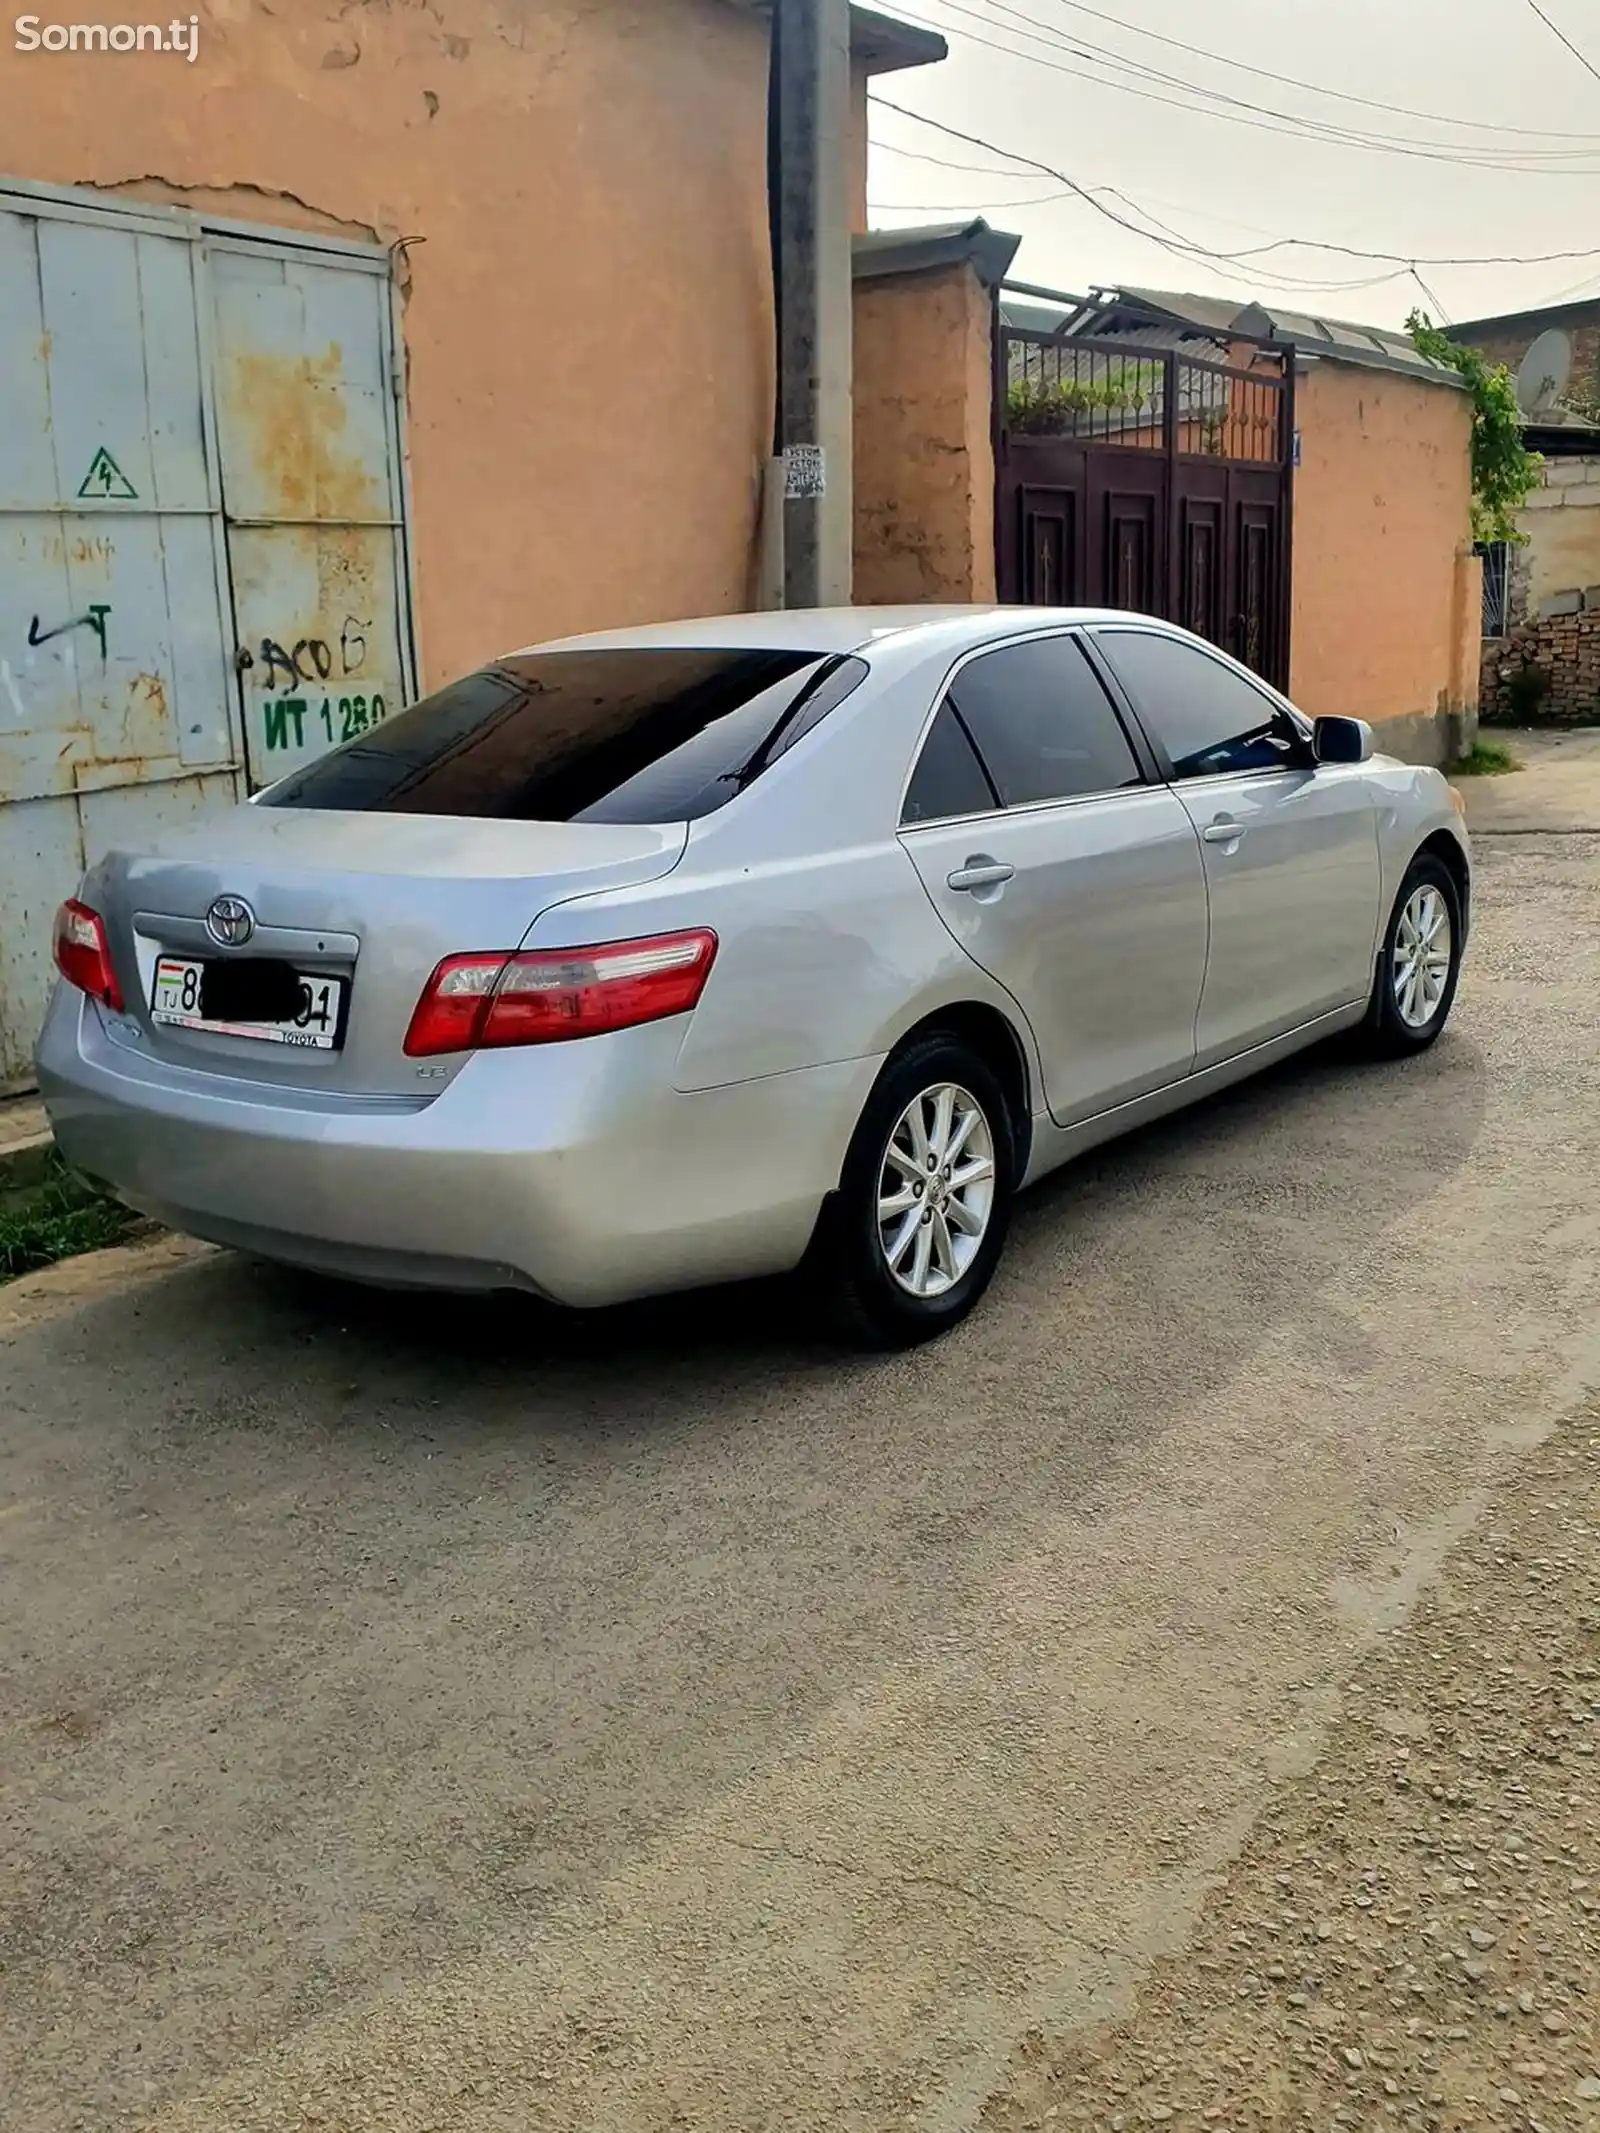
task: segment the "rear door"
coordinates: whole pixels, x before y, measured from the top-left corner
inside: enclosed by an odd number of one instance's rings
[[[1194,642],[1168,634],[1107,626],[1095,632],[1095,642],[1116,673],[1201,839],[1211,912],[1210,956],[1197,1029],[1196,1064],[1199,1070],[1366,996],[1370,988],[1380,889],[1374,792],[1361,766],[1317,765],[1305,734],[1279,703],[1232,664]]]
[[[978,653],[955,671],[926,737],[903,807],[902,840],[934,905],[957,940],[1018,1002],[1035,1032],[1052,1116],[1067,1124],[1185,1076],[1191,1068],[1208,939],[1204,879],[1194,827],[1174,793],[1152,779],[1075,636],[1055,633]]]

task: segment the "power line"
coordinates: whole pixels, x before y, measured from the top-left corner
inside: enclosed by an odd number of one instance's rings
[[[1584,299],[1600,294],[1596,284],[1596,277],[1591,273],[1578,282],[1554,293],[1545,299],[1541,308],[1557,305],[1570,300]]]
[[[1053,0],[1053,4],[1216,64],[1344,102],[1435,123],[1530,138],[1592,141],[1592,135],[1545,129],[1535,129],[1434,113],[1327,87],[1282,74],[1224,54],[1209,51],[1139,24],[1131,23],[1080,0]]]
[[[1291,237],[1275,238],[1269,244],[1232,251],[1219,250],[1172,232],[1163,248],[1236,268],[1271,251],[1289,247],[1326,251],[1353,258],[1395,265],[1406,271],[1417,267],[1458,267],[1543,265],[1565,260],[1600,259],[1600,247],[1564,249],[1536,255],[1423,256],[1348,246],[1337,242]],[[1109,208],[1095,195],[1115,189],[1087,187],[1052,165],[914,111],[874,92],[871,102],[969,146],[1002,156],[1051,178],[1125,230],[1159,244],[1165,241]],[[1134,211],[1154,221],[1136,202],[1127,201]]]
[[[1528,4],[1539,18],[1558,40],[1579,62],[1591,76],[1600,82],[1600,70],[1559,27],[1536,0],[1528,0]]]
[[[1060,191],[1027,200],[988,203],[868,201],[871,213],[933,214],[1000,212],[1010,209],[1030,209],[1081,196]],[[1411,267],[1399,267],[1375,274],[1340,280],[1321,280],[1278,272],[1270,277],[1273,286],[1324,294],[1364,290],[1400,280],[1417,279]],[[1175,243],[1164,248],[1194,263],[1189,248]],[[1139,232],[1152,242],[1162,242],[1151,230]],[[1212,264],[1204,258],[1197,263]],[[1093,188],[1101,192],[1110,188]]]
[[[868,144],[873,149],[944,170],[975,175],[1020,178],[1024,172],[996,164],[972,164],[917,151],[875,135]],[[1125,204],[1148,215],[1151,206],[1185,212],[1185,205],[1167,201],[1156,195],[1147,195],[1142,203],[1133,201],[1116,187],[1102,184],[1086,188],[1091,192],[1121,199]],[[1271,229],[1209,210],[1202,210],[1206,219],[1252,234],[1282,242]],[[974,212],[986,212],[986,202],[962,202]],[[897,204],[885,202],[882,206],[889,209]],[[1053,194],[1045,197],[1052,199],[1064,196]],[[1002,148],[998,153],[1010,153]]]
[[[1193,247],[1183,236],[1117,188],[1103,185],[1045,194],[1020,200],[935,202],[869,201],[867,206],[872,213],[935,214],[1005,212],[1012,209],[1030,209],[1091,195],[1117,198],[1133,212],[1144,216],[1152,227],[1138,233],[1160,244],[1159,232],[1173,240],[1165,249],[1176,250],[1186,259],[1193,257]],[[1410,266],[1389,269],[1378,274],[1339,280],[1323,280],[1277,271],[1272,275],[1273,285],[1326,293],[1363,289],[1415,276]]]
[[[1190,263],[1198,261],[1235,267],[1246,254],[1226,254],[1197,244],[1162,223],[1113,187],[1089,188],[1050,165],[925,117],[874,93],[872,101],[969,144],[1007,156],[1054,179],[1067,190],[1061,197],[1077,197],[1124,230]],[[1302,286],[1323,292],[1335,286],[1280,273],[1274,277],[1283,286]],[[1098,193],[1108,193],[1121,200],[1144,220],[1138,223],[1104,204]],[[1409,271],[1409,262],[1393,273],[1346,286],[1372,286],[1379,281],[1401,278]]]
[[[1410,135],[1352,127],[1307,113],[1285,111],[1231,95],[1185,75],[1169,73],[1107,46],[1094,44],[1024,11],[1009,0],[977,0],[988,11],[980,15],[963,0],[942,0],[953,11],[994,28],[1013,28],[1010,20],[996,24],[994,14],[1028,26],[1012,32],[1024,36],[1036,31],[1035,41],[1134,76],[1190,92],[1198,97],[1314,131],[1320,136],[1354,144],[1440,150],[1477,164],[1496,156],[1515,157],[1515,166],[1567,163],[1600,150],[1600,139],[1593,135],[1555,136],[1582,141],[1585,146],[1555,150],[1523,148],[1500,142],[1413,141]],[[1294,84],[1314,91],[1314,84]]]
[[[1038,205],[1076,196],[1059,190],[1029,200],[995,201],[969,198],[954,202],[934,203],[868,202],[876,210],[907,212],[967,212],[980,214],[1012,207]],[[868,145],[873,149],[947,171],[975,175],[1021,179],[1025,171],[996,164],[973,164],[916,151],[874,135]],[[1119,199],[1134,212],[1142,214],[1159,227],[1159,218],[1150,212],[1150,204],[1134,201],[1117,187],[1101,184],[1084,187],[1088,193]],[[1256,235],[1272,238],[1274,233],[1257,225],[1241,222],[1224,215],[1208,217]],[[1157,207],[1176,205],[1151,194],[1148,201]],[[1007,150],[997,148],[996,153],[1009,154]]]
[[[1407,271],[1410,277],[1433,307],[1442,322],[1446,325],[1454,323],[1442,301],[1430,287],[1414,264]]]
[[[894,143],[873,137],[868,146],[912,160],[922,162],[943,169],[981,175],[1016,177],[1020,172],[995,165],[978,165],[955,161],[908,149]]]
[[[1042,206],[1074,196],[1057,191],[1021,199],[997,201],[960,201],[928,202],[868,201],[868,211],[925,214],[955,214],[959,213],[985,215],[989,213]]]
[[[1101,214],[1125,230],[1182,256],[1204,256],[1204,249],[1181,242],[1170,242],[1104,204],[1092,190],[1053,166],[1004,148],[983,138],[926,117],[873,92],[870,101],[969,145],[1011,157],[1015,160],[1052,178],[1070,194],[1083,200]],[[1210,255],[1224,260],[1227,255]]]
[[[1097,65],[1111,65],[1142,80],[1158,81],[1204,99],[1199,103],[1044,57],[947,22],[903,11],[903,19],[996,51],[1042,69],[1086,81],[1146,101],[1289,138],[1451,164],[1460,167],[1528,174],[1592,178],[1600,175],[1600,164],[1573,168],[1569,158],[1595,150],[1524,151],[1522,160],[1511,161],[1444,143],[1409,143],[1392,136],[1372,135],[1258,105],[1130,61],[1066,41],[1053,31],[1021,30],[1014,32],[1050,49],[1068,51]],[[948,12],[961,15],[994,29],[1011,27],[954,0],[937,0]]]

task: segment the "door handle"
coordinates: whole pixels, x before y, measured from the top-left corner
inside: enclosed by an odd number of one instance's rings
[[[947,885],[953,890],[971,891],[1003,885],[1014,877],[1015,868],[1007,863],[994,861],[985,855],[975,855],[961,868],[948,874]]]
[[[1210,844],[1225,845],[1236,845],[1246,833],[1246,826],[1233,820],[1219,819],[1207,825],[1202,832],[1203,841]]]

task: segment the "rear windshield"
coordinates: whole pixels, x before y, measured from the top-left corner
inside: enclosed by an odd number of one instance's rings
[[[260,797],[264,806],[556,821],[665,824],[707,815],[734,797],[865,678],[866,662],[803,651],[630,649],[531,654],[502,660],[457,681],[281,781]]]

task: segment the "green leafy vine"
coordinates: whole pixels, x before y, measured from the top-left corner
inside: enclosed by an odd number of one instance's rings
[[[1542,459],[1524,446],[1521,418],[1510,373],[1504,365],[1489,363],[1478,350],[1449,338],[1424,312],[1414,310],[1406,324],[1418,354],[1459,374],[1474,404],[1471,440],[1472,531],[1478,542],[1524,543],[1528,537],[1517,527],[1516,514],[1539,484]]]

